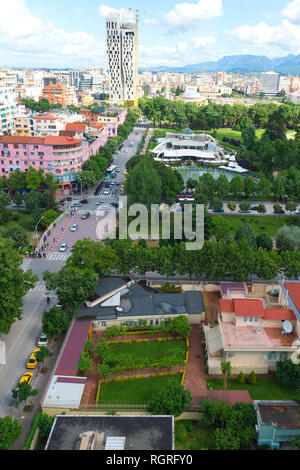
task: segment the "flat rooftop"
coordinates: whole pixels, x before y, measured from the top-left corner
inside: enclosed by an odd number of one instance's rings
[[[258,408],[260,415],[262,425],[273,426],[278,429],[300,429],[300,420],[299,405],[295,404],[285,404],[281,402],[271,402],[268,404],[263,403],[258,403]]]
[[[222,333],[224,342],[224,347],[258,348],[287,347],[292,347],[293,342],[298,338],[294,331],[291,335],[287,336],[281,334],[282,328],[261,327],[261,333],[257,333],[256,326],[240,326],[238,327],[232,323],[226,323],[220,320],[219,323]]]
[[[54,423],[45,450],[75,450],[78,443],[79,435],[84,432],[95,431],[99,433],[105,433],[105,437],[125,437],[125,446],[124,450],[173,450],[173,416],[126,416],[80,415],[57,415]]]

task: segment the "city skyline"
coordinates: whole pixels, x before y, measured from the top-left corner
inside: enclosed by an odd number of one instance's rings
[[[167,0],[162,4],[156,0],[148,7],[146,1],[140,0],[134,4],[128,3],[127,7],[136,7],[148,11],[141,14],[139,63],[140,67],[159,66],[176,66],[201,62],[209,60],[217,60],[226,55],[246,54],[265,55],[270,58],[300,53],[300,0],[276,0],[271,3],[267,0],[241,1],[238,10],[234,0],[195,0],[182,3],[171,0]],[[112,11],[120,11],[124,20],[134,20],[134,14],[129,12],[120,0],[112,1],[90,0],[86,6],[77,0],[72,1],[66,0],[62,4],[41,2],[37,0],[14,0],[7,2],[0,0],[2,21],[0,27],[0,62],[2,66],[15,67],[47,67],[72,68],[88,66],[107,67],[105,31],[105,17]]]

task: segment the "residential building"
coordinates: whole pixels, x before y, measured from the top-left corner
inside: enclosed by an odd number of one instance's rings
[[[5,176],[17,169],[25,173],[31,165],[37,170],[42,168],[45,175],[52,174],[56,180],[64,190],[65,193],[70,192],[72,188],[72,184],[77,182],[77,174],[81,169],[83,163],[92,155],[98,153],[100,147],[106,144],[108,137],[108,131],[105,125],[100,134],[92,133],[81,139],[76,139],[69,136],[50,136],[44,137],[12,136],[6,136],[0,137],[0,175]]]
[[[50,81],[49,85],[44,87],[42,91],[40,98],[46,98],[49,102],[51,104],[74,105],[77,105],[77,100],[74,86],[72,87],[63,86],[59,81],[57,85],[51,81]]]
[[[274,449],[288,449],[292,440],[296,438],[300,439],[300,419],[299,404],[293,401],[254,400],[254,406],[257,416],[257,423],[256,427],[257,433],[257,445],[267,445]]]
[[[118,126],[124,123],[126,119],[127,113],[127,109],[115,107],[107,108],[103,106],[99,106],[91,109],[83,109],[79,111],[81,115],[85,116],[86,121],[91,124],[100,123],[107,125],[108,129],[108,133],[109,137],[114,137],[118,135]]]
[[[293,78],[292,76],[291,83],[290,92],[293,93],[298,92],[296,91],[300,90],[300,77],[298,76],[294,76]]]
[[[110,98],[112,101],[121,102],[123,101],[131,105],[137,105],[137,78],[136,74],[137,48],[136,34],[137,32],[135,23],[123,23],[119,13],[111,13],[106,20],[107,44],[107,50],[110,79]]]
[[[291,83],[292,77],[288,76],[281,76],[279,77],[278,92],[280,92],[284,91],[285,93],[289,93],[291,88]]]
[[[208,366],[210,374],[221,374],[221,361],[231,361],[232,373],[237,374],[241,372],[250,373],[253,369],[255,373],[264,374],[275,370],[277,362],[286,359],[290,359],[294,362],[299,362],[298,356],[300,352],[300,348],[298,310],[296,316],[295,310],[300,307],[299,296],[300,282],[290,287],[290,283],[285,283],[284,286],[279,285],[254,284],[250,287],[243,283],[221,283],[221,291],[219,325],[214,328],[204,327],[205,331],[208,355]],[[292,304],[292,298],[296,299],[296,304]]]
[[[260,92],[266,94],[275,94],[278,92],[279,78],[279,74],[275,72],[271,71],[270,72],[266,72],[261,74],[260,87]]]
[[[17,110],[16,94],[13,87],[7,86],[1,86],[0,82],[0,135],[8,135],[13,133],[14,125],[14,116]]]

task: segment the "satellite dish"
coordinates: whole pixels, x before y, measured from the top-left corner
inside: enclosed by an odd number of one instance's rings
[[[121,312],[123,311],[123,308],[121,306],[117,306],[119,307],[116,307],[116,311]]]
[[[284,331],[287,333],[291,333],[293,328],[292,324],[291,323],[291,322],[286,320],[285,322],[284,320],[283,327]]]

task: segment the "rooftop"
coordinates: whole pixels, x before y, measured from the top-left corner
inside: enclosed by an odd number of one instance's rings
[[[257,406],[260,416],[260,424],[268,426],[273,426],[278,429],[300,429],[300,418],[299,405],[293,402],[289,403],[279,402],[274,401],[266,402],[257,402]]]
[[[82,143],[82,141],[68,136],[55,136],[39,137],[17,136],[0,136],[0,144],[11,144],[44,145],[69,145],[73,144]]]
[[[79,435],[83,433],[92,431],[105,434],[105,440],[109,437],[125,437],[125,450],[173,450],[173,422],[174,418],[171,416],[133,416],[71,415],[62,416],[58,415],[55,419],[47,444],[46,450],[75,450],[79,441]]]
[[[300,282],[285,282],[284,285],[287,289],[289,294],[293,301],[299,313],[300,313]]]
[[[55,371],[54,375],[75,376],[77,371],[77,367],[80,357],[81,352],[87,339],[91,325],[91,321],[75,321],[71,330],[68,337],[58,364]]]

